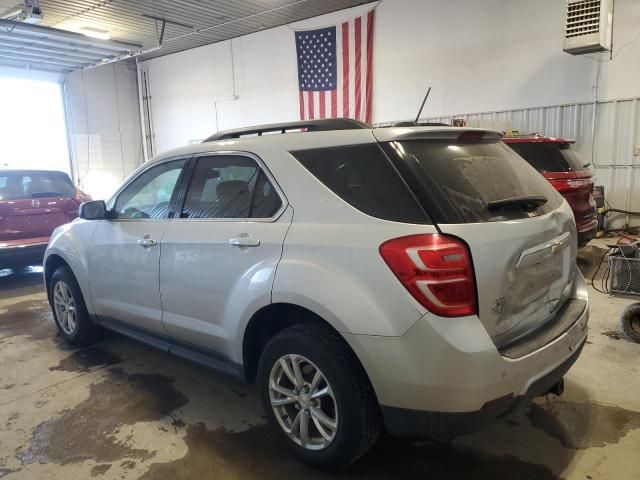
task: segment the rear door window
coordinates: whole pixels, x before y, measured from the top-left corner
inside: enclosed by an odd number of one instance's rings
[[[566,172],[586,170],[586,163],[581,160],[577,153],[571,146],[571,144],[565,144],[546,142],[535,142],[530,143],[507,143],[514,150],[536,169],[542,172]]]
[[[272,218],[282,206],[282,200],[272,184],[254,159],[239,155],[215,156],[199,158],[186,193],[184,204],[180,217],[193,219],[198,218],[218,219],[222,218],[235,219],[258,218]]]
[[[340,198],[362,212],[381,219],[409,223],[430,223],[430,220],[389,160],[377,144],[362,145],[315,149],[291,152],[294,157],[313,175]]]
[[[471,223],[509,220],[539,216],[552,211],[560,206],[562,198],[540,174],[504,144],[498,141],[461,142],[453,140],[408,140],[388,143],[384,146],[390,157],[395,159],[397,165],[432,218],[439,223]],[[511,199],[540,198],[546,203],[538,204],[508,204],[495,209],[495,204]]]

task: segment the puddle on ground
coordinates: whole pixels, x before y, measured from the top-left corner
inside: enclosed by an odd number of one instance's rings
[[[617,340],[630,341],[623,332],[615,330],[609,330],[601,333],[602,335],[610,338],[614,340]]]
[[[305,465],[295,460],[284,448],[269,425],[259,425],[239,433],[231,433],[221,428],[213,431],[209,430],[202,424],[188,426],[185,440],[189,450],[184,457],[173,462],[153,464],[150,469],[141,479],[150,480],[205,478],[214,478],[217,472],[225,472],[225,478],[259,478],[263,480],[288,478],[327,479],[327,473]],[[467,448],[411,442],[396,438],[383,438],[366,457],[344,471],[330,475],[334,479],[387,479],[391,478],[416,479],[456,479],[496,480],[501,479],[536,480],[557,479],[548,467],[524,462],[513,456],[492,456]]]
[[[109,370],[110,374],[103,382],[91,385],[89,398],[56,418],[43,423],[34,430],[30,444],[25,450],[18,452],[17,457],[25,464],[38,462],[63,464],[91,459],[97,462],[110,462],[126,458],[148,459],[154,456],[155,452],[132,448],[123,443],[118,442],[112,435],[119,427],[137,422],[158,420],[188,403],[188,398],[173,387],[173,378],[155,374],[125,374],[121,368],[114,367]]]
[[[100,475],[102,475],[108,471],[111,467],[111,465],[109,464],[98,464],[92,468],[90,472],[92,478]]]
[[[44,292],[44,284],[42,271],[42,267],[27,267],[29,268],[16,270],[6,269],[0,269],[0,299],[14,297],[21,295],[25,295]]]
[[[125,469],[131,469],[135,468],[136,464],[135,462],[130,460],[126,460],[120,464],[121,467]]]
[[[0,307],[0,332],[3,336],[7,337],[19,335],[25,335],[34,340],[41,340],[55,337],[57,332],[50,307],[46,300],[31,300],[19,302],[5,307]]]
[[[57,366],[48,368],[51,371],[79,372],[84,372],[88,371],[94,367],[103,366],[110,366],[120,363],[122,360],[120,356],[114,353],[99,347],[93,347],[75,351],[65,358],[61,360]]]
[[[543,430],[550,436],[560,441],[565,448],[576,449],[583,449],[602,446],[619,442],[629,431],[640,428],[640,412],[631,411],[615,406],[611,406],[594,403],[582,403],[563,401],[556,401],[552,403],[551,411],[542,405],[532,404],[527,414],[532,426]]]

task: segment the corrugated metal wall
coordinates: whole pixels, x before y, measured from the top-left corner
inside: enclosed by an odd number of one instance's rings
[[[72,159],[74,181],[85,191],[97,199],[108,197],[121,181],[139,165],[143,162],[136,66],[134,62],[122,62],[71,73],[65,78],[64,87],[70,155]]]
[[[601,102],[553,106],[428,118],[422,121],[451,123],[453,118],[464,118],[470,127],[490,128],[500,130],[518,130],[522,133],[531,133],[536,132],[551,136],[560,136],[575,139],[577,148],[584,160],[592,163],[596,178],[596,184],[604,185],[607,200],[612,207],[625,210],[640,211],[640,98]],[[636,225],[640,222],[640,217],[628,217],[622,215],[610,217],[612,227],[621,227],[625,222]]]

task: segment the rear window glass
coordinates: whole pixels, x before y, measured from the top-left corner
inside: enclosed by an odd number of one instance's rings
[[[52,197],[73,197],[75,193],[75,188],[68,176],[60,172],[5,172],[0,174],[0,200],[9,200]]]
[[[550,212],[559,207],[563,199],[540,174],[500,141],[483,141],[471,143],[461,143],[451,140],[411,140],[391,143],[385,146],[391,156],[397,158],[399,167],[420,199],[433,220],[440,223],[467,223],[501,221],[538,216]],[[526,199],[531,202],[505,202],[509,199]],[[545,203],[540,204],[540,196]],[[533,202],[534,197],[539,202]]]
[[[508,145],[540,172],[565,172],[585,170],[587,167],[586,162],[582,161],[578,154],[571,146],[571,144],[547,143],[509,143]]]
[[[328,188],[345,201],[360,211],[377,218],[406,223],[429,223],[429,219],[385,155],[377,144],[361,145],[317,149],[291,152],[295,158]]]

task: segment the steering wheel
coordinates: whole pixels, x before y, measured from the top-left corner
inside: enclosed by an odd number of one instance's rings
[[[150,218],[149,215],[142,211],[134,207],[126,207],[121,213],[124,218],[135,219],[146,219]]]

